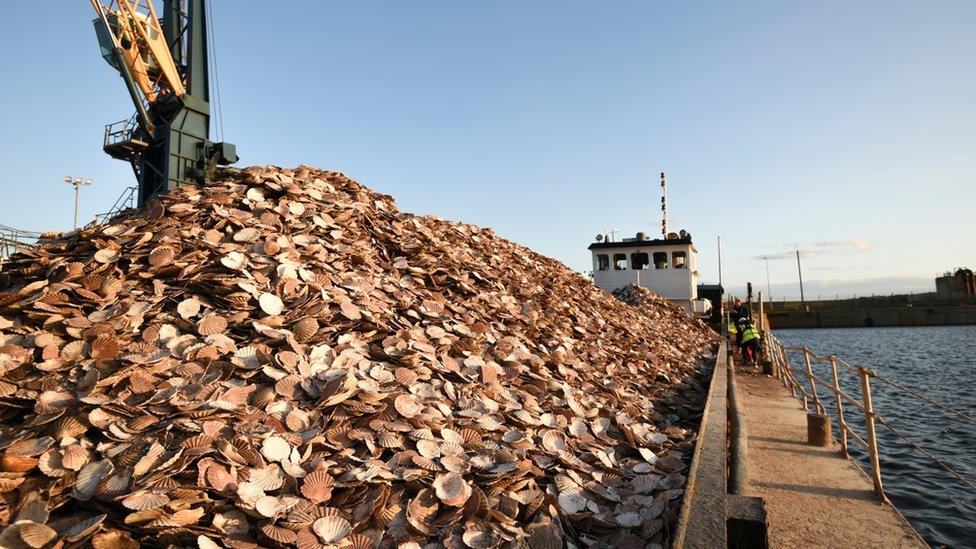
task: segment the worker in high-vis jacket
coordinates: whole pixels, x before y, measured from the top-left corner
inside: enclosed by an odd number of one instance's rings
[[[742,359],[744,364],[750,364],[755,363],[758,359],[760,349],[761,337],[759,332],[755,327],[750,319],[746,317],[741,317],[734,323],[730,323],[730,333],[734,333],[736,337],[736,342],[742,354]]]

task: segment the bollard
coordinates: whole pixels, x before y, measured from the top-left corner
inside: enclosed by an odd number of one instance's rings
[[[823,447],[827,447],[831,445],[832,441],[831,425],[829,416],[817,413],[807,413],[807,428],[808,444]]]

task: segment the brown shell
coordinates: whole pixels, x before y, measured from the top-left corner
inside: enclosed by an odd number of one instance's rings
[[[304,478],[301,489],[301,494],[314,503],[323,503],[329,501],[335,484],[333,477],[324,471],[316,471],[309,474]]]
[[[116,358],[121,352],[121,347],[116,337],[110,334],[103,334],[96,338],[91,344],[90,355],[93,359],[100,360],[110,360]]]
[[[308,316],[300,318],[293,326],[292,329],[296,341],[301,342],[306,342],[316,335],[319,329],[319,323],[315,317]]]
[[[158,267],[167,265],[173,261],[176,255],[176,251],[172,246],[166,245],[160,245],[151,250],[148,260],[150,265]]]
[[[19,473],[24,473],[32,470],[38,466],[38,459],[8,452],[0,455],[0,467],[3,471]]]
[[[197,332],[202,336],[208,336],[222,333],[227,329],[228,323],[226,319],[219,315],[211,313],[204,316],[197,324]]]
[[[345,519],[340,516],[327,516],[316,520],[313,524],[313,530],[323,543],[334,544],[343,540],[352,530],[351,524]]]

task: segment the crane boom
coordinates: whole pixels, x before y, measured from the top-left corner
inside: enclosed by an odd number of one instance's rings
[[[106,127],[104,149],[110,156],[130,162],[139,183],[139,204],[180,185],[206,183],[217,166],[237,162],[236,147],[228,143],[214,143],[209,140],[210,113],[209,94],[209,71],[207,45],[207,16],[204,0],[163,0],[163,18],[158,17],[154,0],[112,0],[107,3],[89,0],[98,16],[94,23],[103,58],[120,73],[136,109],[134,117]]]

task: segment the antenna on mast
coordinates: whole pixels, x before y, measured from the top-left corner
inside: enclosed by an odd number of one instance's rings
[[[667,215],[667,186],[665,172],[660,172],[662,195],[661,199],[662,221],[662,238],[667,239],[668,230]]]

